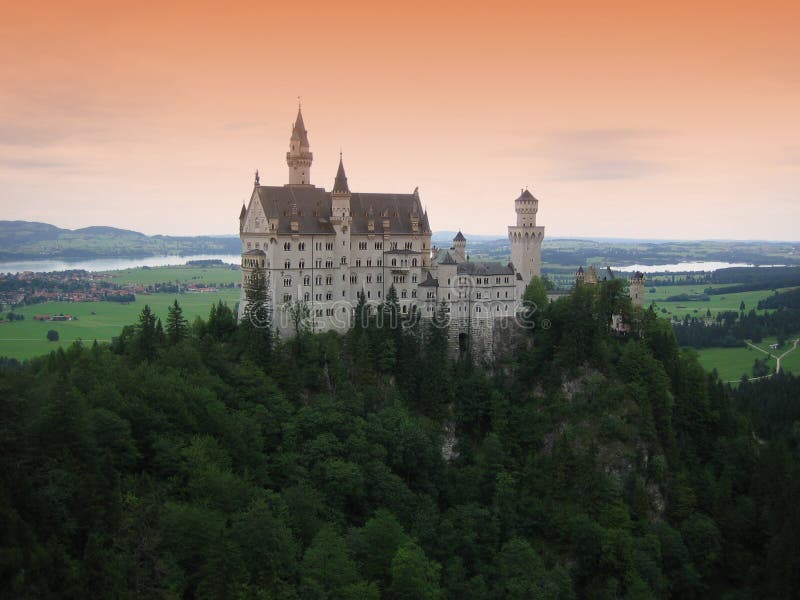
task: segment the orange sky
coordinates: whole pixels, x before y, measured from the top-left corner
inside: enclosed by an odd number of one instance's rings
[[[800,185],[800,2],[580,2],[576,1],[524,2],[224,2],[82,2],[3,2],[0,10],[0,218],[36,220],[72,227],[103,224],[167,234],[237,233],[239,208],[252,190],[252,172],[258,167],[264,184],[284,184],[288,178],[284,157],[299,94],[314,155],[312,183],[331,188],[341,146],[352,190],[409,192],[418,186],[434,228],[503,234],[513,219],[513,200],[526,185],[540,198],[540,220],[550,236],[799,239]]]

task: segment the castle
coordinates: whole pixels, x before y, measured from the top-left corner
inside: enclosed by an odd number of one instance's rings
[[[507,264],[469,260],[466,238],[459,231],[449,249],[432,247],[430,223],[417,189],[410,193],[368,193],[350,191],[341,155],[331,192],[311,184],[312,151],[299,106],[286,155],[289,172],[288,184],[274,186],[262,185],[257,170],[250,201],[242,207],[239,218],[242,247],[243,292],[239,312],[240,320],[245,313],[246,301],[244,292],[255,270],[264,272],[268,283],[273,327],[284,335],[291,335],[295,324],[290,315],[298,305],[307,310],[308,324],[314,331],[349,330],[360,293],[373,310],[385,301],[392,285],[402,314],[430,318],[442,303],[448,318],[453,349],[491,356],[500,329],[514,318],[530,279],[541,274],[541,248],[545,228],[536,224],[538,200],[525,188],[514,201],[516,224],[508,227],[512,261]]]

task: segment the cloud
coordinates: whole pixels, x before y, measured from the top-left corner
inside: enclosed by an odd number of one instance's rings
[[[552,179],[578,181],[640,179],[667,169],[666,163],[652,157],[659,156],[658,143],[671,134],[668,130],[624,128],[592,128],[588,129],[532,130],[519,130],[512,132],[513,137],[525,142],[513,144],[502,153],[506,156],[535,157],[545,160],[550,165],[548,174]]]
[[[32,158],[22,158],[0,157],[0,168],[5,168],[13,170],[59,169],[72,167],[73,165],[67,162],[44,159]]]

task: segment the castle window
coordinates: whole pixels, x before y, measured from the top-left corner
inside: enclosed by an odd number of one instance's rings
[[[391,262],[391,266],[396,266],[397,264],[397,263],[396,259],[392,259]]]
[[[289,242],[285,242],[284,245],[284,250],[287,251],[291,250],[291,243]]]
[[[350,283],[353,284],[357,283],[357,276],[356,274],[352,274],[350,278]]]
[[[322,317],[322,309],[316,309],[316,316],[318,317]]]
[[[356,259],[355,264],[356,267],[361,267],[361,259]]]
[[[326,250],[333,250],[333,242],[326,242],[325,247]]]
[[[417,283],[417,275],[412,275],[412,283]]]
[[[380,267],[382,266],[382,259],[377,259],[377,266]]]
[[[477,299],[481,299],[481,292],[477,292]]]
[[[306,292],[304,294],[304,301],[309,302],[310,300],[310,293]]]
[[[259,248],[260,246],[259,242],[256,242],[255,244],[255,248]]]
[[[325,281],[326,285],[332,285],[332,276],[328,275],[330,276],[326,276]]]
[[[480,306],[476,306],[475,308],[475,312],[481,312],[481,308]]]
[[[304,260],[300,260],[299,263],[299,269],[304,269],[305,267],[305,262]]]
[[[378,291],[377,294],[377,296],[380,300],[381,296],[381,291]]]
[[[298,245],[298,250],[303,251],[305,250],[305,244],[304,242],[300,242]]]
[[[401,298],[407,298],[407,290],[403,289],[402,291],[401,289]]]
[[[304,285],[306,286],[310,286],[311,284],[311,277],[307,275],[304,278]]]
[[[410,250],[413,248],[413,242],[406,242],[405,245],[405,249]]]
[[[284,264],[284,268],[286,269],[290,269],[291,267],[291,262],[288,260],[286,260]]]
[[[284,294],[283,299],[284,302],[287,303],[291,302],[292,298],[291,294]]]
[[[376,282],[378,283],[382,283],[382,274],[377,274],[376,277]]]
[[[315,246],[316,250],[322,250],[322,243],[320,242],[316,242]]]
[[[367,259],[366,264],[367,267],[371,267],[372,265],[372,261],[371,259]]]
[[[402,307],[402,312],[405,313],[407,312],[407,307],[408,306],[404,305]]]
[[[390,242],[390,249],[392,250],[396,250],[398,246],[398,243],[396,242]]]
[[[347,263],[347,258],[344,256],[342,256],[341,259],[341,263],[342,265],[346,265]]]
[[[327,308],[326,311],[326,316],[332,316],[333,314],[333,309],[331,308]]]
[[[504,280],[505,278],[505,283],[509,283],[509,277],[505,277]]]
[[[326,300],[331,300],[332,298],[332,292],[330,291],[329,290],[326,294]]]
[[[369,291],[367,291],[367,298],[371,298],[371,292]]]
[[[411,292],[411,296],[412,298],[416,298],[417,296],[417,292],[416,290],[412,290]]]
[[[318,275],[315,280],[317,285],[321,285],[322,283],[322,276],[320,275]]]
[[[374,245],[376,250],[382,250],[383,248],[383,243],[381,242],[375,242],[375,244]]]
[[[417,266],[417,259],[415,258],[413,259],[412,260],[412,266],[415,267]]]
[[[506,299],[508,297],[508,293],[506,290],[505,295]]]
[[[251,242],[247,242],[247,248],[250,249],[252,248],[252,244]]]
[[[333,268],[333,260],[329,260],[331,259],[325,261],[325,268]]]
[[[285,278],[284,277],[283,282],[284,287],[290,287],[292,283],[291,278]]]
[[[359,249],[362,250],[367,250],[367,242],[359,242]]]
[[[318,301],[321,301],[322,299],[322,294],[319,293],[315,295],[315,299]]]

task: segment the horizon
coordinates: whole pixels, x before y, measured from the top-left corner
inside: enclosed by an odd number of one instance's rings
[[[284,185],[288,179],[284,158],[299,95],[314,157],[310,182],[329,190],[341,150],[353,191],[410,192],[417,185],[434,227],[501,232],[514,221],[513,200],[526,185],[540,201],[539,219],[548,237],[747,241],[791,240],[795,230],[800,170],[800,82],[796,70],[800,49],[793,25],[800,16],[800,5],[784,1],[743,7],[721,2],[662,6],[620,1],[606,6],[573,0],[556,5],[510,2],[501,10],[475,2],[433,6],[417,1],[379,11],[368,3],[307,3],[301,8],[236,1],[222,8],[212,3],[117,6],[88,1],[5,6],[0,28],[0,172],[4,218],[59,223],[72,230],[95,223],[157,235],[236,235],[238,211],[252,191],[253,172],[259,168],[264,185]],[[268,27],[271,35],[252,35],[252,27]]]

